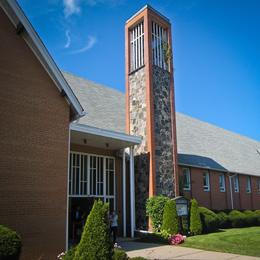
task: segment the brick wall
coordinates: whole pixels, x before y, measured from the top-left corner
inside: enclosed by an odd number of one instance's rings
[[[199,168],[188,167],[190,169],[191,179],[191,191],[182,191],[182,194],[187,198],[195,198],[201,206],[216,210],[231,209],[230,186],[229,178],[226,174],[225,179],[226,191],[222,193],[219,188],[219,176],[223,173],[216,171],[209,171],[210,177],[210,191],[203,191],[203,174],[204,170]],[[239,181],[239,192],[234,192],[233,188],[233,197],[234,208],[242,210],[249,209],[260,209],[260,194],[258,190],[258,181],[260,177],[251,176],[251,193],[246,193],[246,179],[247,175],[242,175],[238,175]],[[182,173],[182,169],[187,167],[183,167],[179,166],[179,174],[181,179]]]
[[[23,247],[22,252],[22,259],[56,259],[57,254],[65,249],[66,227],[66,202],[69,124],[70,112],[69,106],[61,96],[53,83],[23,39],[15,33],[15,29],[0,8],[0,22],[1,26],[0,35],[0,120],[1,124],[0,137],[0,223],[8,226],[18,231],[22,236]]]

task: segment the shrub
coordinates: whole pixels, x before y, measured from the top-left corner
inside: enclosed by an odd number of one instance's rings
[[[230,226],[229,218],[227,214],[224,212],[220,212],[216,214],[218,215],[217,216],[219,220],[219,227],[222,228],[229,228]]]
[[[71,247],[62,258],[62,260],[73,260],[75,255],[76,251],[77,248],[75,247]]]
[[[138,256],[140,257],[135,257],[129,259],[133,260],[146,260],[146,258],[142,257]]]
[[[121,249],[114,249],[113,260],[127,260],[129,259],[125,251]]]
[[[171,235],[177,234],[178,232],[178,228],[179,228],[177,211],[176,207],[176,203],[174,200],[170,200],[165,203],[163,215],[162,230],[166,231]]]
[[[75,255],[74,260],[88,259],[89,260],[97,260],[95,259],[104,260],[111,259],[113,251],[112,248],[112,242],[110,238],[110,235],[108,221],[108,204],[103,204],[102,201],[95,201],[91,211],[87,219],[80,242],[77,248]]]
[[[207,233],[214,232],[219,229],[219,220],[217,214],[210,210],[204,207],[199,207],[200,216],[201,216],[202,225],[203,233]]]
[[[6,259],[4,260],[13,259],[11,260],[19,259],[22,243],[21,242],[21,237],[14,231],[2,225],[0,225],[0,259]]]
[[[161,227],[163,219],[163,214],[165,203],[170,199],[166,197],[161,195],[159,196],[155,196],[148,199],[146,203],[146,211],[147,215],[151,218],[153,229],[155,232],[159,232],[161,229]]]
[[[232,210],[229,214],[229,219],[231,223],[232,227],[242,227],[246,226],[246,221],[245,214],[237,210]]]
[[[192,235],[197,235],[202,233],[202,225],[199,210],[198,206],[198,202],[194,199],[191,200],[190,217],[190,231]]]
[[[259,225],[260,227],[260,210],[255,210],[254,213],[256,217],[257,225]]]
[[[258,215],[254,212],[250,210],[247,210],[242,213],[244,213],[245,221],[245,225],[248,226],[254,226],[258,225],[258,223],[260,219]]]

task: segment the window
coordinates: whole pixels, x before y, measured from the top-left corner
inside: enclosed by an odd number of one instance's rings
[[[168,68],[168,62],[166,59],[166,53],[168,46],[167,48],[168,43],[167,30],[157,24],[158,23],[152,22],[152,46],[153,64],[155,65],[162,68],[162,69],[167,70]]]
[[[183,190],[187,190],[187,191],[191,189],[190,173],[190,169],[188,168],[183,168]]]
[[[69,196],[76,197],[98,197],[112,203],[111,207],[115,207],[115,159],[111,157],[83,154],[84,153],[71,152],[70,155],[69,187]]]
[[[247,176],[246,181],[246,191],[247,193],[251,193],[251,177],[249,176]]]
[[[142,22],[138,24],[130,30],[130,70],[131,72],[136,70],[144,65],[144,31],[143,20]]]
[[[210,189],[210,185],[209,172],[204,172],[203,175],[203,187],[204,191],[209,191]]]
[[[220,192],[225,192],[226,191],[225,182],[225,176],[226,175],[222,174],[220,175],[219,176],[219,186]]]
[[[258,193],[260,193],[260,178],[258,178]]]
[[[239,181],[238,176],[237,174],[234,178],[234,190],[235,192],[239,192]]]

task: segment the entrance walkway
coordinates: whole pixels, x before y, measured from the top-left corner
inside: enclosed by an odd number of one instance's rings
[[[235,260],[259,260],[260,258],[256,257],[238,255],[234,254],[226,253],[215,252],[189,248],[177,246],[164,245],[148,243],[144,243],[131,241],[122,241],[118,243],[127,253],[129,257],[141,256],[148,259],[158,259],[162,260],[179,259],[184,259],[188,260],[193,259],[200,260],[198,259],[217,260],[226,260],[230,259]]]

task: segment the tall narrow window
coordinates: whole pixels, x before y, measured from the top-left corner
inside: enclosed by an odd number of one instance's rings
[[[190,173],[190,169],[188,168],[183,168],[183,190],[189,191],[191,188]]]
[[[260,178],[258,178],[258,193],[260,193]]]
[[[142,22],[138,24],[130,30],[130,72],[134,71],[143,66],[144,64],[144,31],[143,20]]]
[[[225,192],[226,191],[225,182],[225,176],[226,175],[222,174],[220,175],[219,176],[219,188],[220,192]]]
[[[249,176],[247,176],[246,181],[246,191],[247,193],[251,193],[251,177]]]
[[[235,192],[239,192],[239,179],[237,174],[234,178],[234,190]]]
[[[156,23],[154,22],[152,22],[152,50],[153,60],[153,64],[167,71],[168,67],[167,52],[169,55],[168,45],[168,41],[167,30],[162,27]]]
[[[210,183],[209,172],[204,172],[203,175],[203,187],[204,191],[209,191],[210,189]]]

